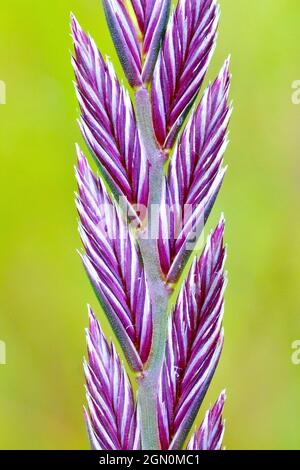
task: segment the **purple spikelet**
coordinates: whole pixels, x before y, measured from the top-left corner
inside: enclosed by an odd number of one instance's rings
[[[148,206],[149,167],[136,124],[132,104],[127,91],[120,86],[115,74],[113,66],[108,59],[105,64],[92,38],[85,34],[74,17],[72,17],[72,31],[75,49],[75,56],[72,61],[77,83],[76,89],[81,111],[80,127],[83,135],[96,161],[113,191],[124,198],[131,206],[137,205]]]
[[[90,438],[92,445],[95,450],[137,450],[140,446],[140,432],[138,426],[136,407],[130,382],[123,366],[120,361],[113,345],[107,342],[91,309],[89,308],[90,327],[87,331],[88,362],[84,364],[87,388],[87,399],[89,412],[85,412],[85,417]]]
[[[102,0],[107,20],[120,60],[122,64],[128,80],[131,86],[138,87],[149,82],[157,56],[168,15],[170,7],[170,0]]]
[[[221,354],[223,339],[222,325],[225,281],[224,270],[225,253],[223,243],[224,222],[222,219],[215,231],[209,238],[199,261],[195,259],[186,282],[181,291],[174,311],[170,320],[169,331],[165,362],[162,373],[158,402],[159,424],[161,445],[163,449],[174,449],[181,448],[196,416],[212,378]]]
[[[182,270],[187,251],[186,244],[190,242],[195,233],[201,232],[215,201],[224,177],[225,170],[222,166],[224,153],[227,146],[227,127],[232,109],[228,105],[228,98],[230,79],[228,69],[229,63],[227,59],[215,82],[207,88],[197,109],[192,114],[177,146],[171,162],[164,188],[160,221],[160,236],[158,240],[158,245],[162,271],[170,282],[176,281]]]
[[[204,80],[215,45],[219,11],[216,0],[180,0],[169,15],[171,0],[102,0],[107,22],[123,68],[135,95],[134,103],[119,82],[109,60],[104,61],[92,38],[83,31],[72,14],[71,25],[75,51],[72,61],[76,80],[75,86],[80,108],[80,129],[100,173],[94,173],[83,153],[77,145],[78,164],[75,171],[78,185],[76,204],[79,216],[79,230],[84,249],[81,258],[97,298],[121,347],[128,365],[137,382],[136,397],[125,369],[113,345],[106,340],[93,312],[89,307],[90,326],[87,332],[88,361],[84,365],[86,379],[88,408],[85,416],[91,447],[98,450],[221,450],[224,431],[223,414],[225,391],[207,413],[199,429],[187,440],[220,359],[224,338],[223,328],[224,294],[226,285],[224,235],[224,217],[208,237],[201,255],[196,257],[196,248],[222,184],[226,170],[223,160],[228,141],[227,134],[231,111],[228,101],[230,85],[229,59],[225,61],[217,78],[208,85],[197,105],[192,108]],[[171,308],[172,294],[178,285],[179,296]],[[192,265],[182,285],[178,284],[188,265]]]
[[[82,257],[85,268],[96,293],[123,347],[128,360],[133,369],[141,370],[149,355],[151,345],[152,329],[152,318],[150,302],[146,278],[137,244],[121,217],[120,213],[110,199],[100,179],[95,178],[82,152],[78,148],[78,163],[77,178],[79,190],[79,195],[76,202],[81,221],[80,232],[86,254]]]
[[[176,10],[172,14],[154,72],[152,91],[152,100],[153,122],[157,140],[162,147],[168,149],[172,147],[175,138],[191,105],[196,97],[203,82],[214,49],[218,19],[218,8],[215,0],[179,0]]]
[[[207,412],[205,417],[198,431],[199,432],[195,432],[187,446],[187,450],[205,450],[214,451],[221,450],[224,432],[224,423],[222,418],[222,414],[226,397],[225,392],[222,392],[218,400],[212,409]]]

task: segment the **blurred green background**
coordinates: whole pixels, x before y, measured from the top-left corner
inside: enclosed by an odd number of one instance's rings
[[[77,232],[77,217],[73,203],[75,186],[73,171],[75,161],[74,142],[82,142],[76,123],[78,108],[73,90],[70,60],[69,12],[73,11],[83,26],[93,34],[102,52],[112,57],[121,78],[122,74],[112,46],[99,0],[54,0],[50,2],[11,0],[0,4],[0,77],[7,85],[7,104],[0,107],[1,198],[0,267],[0,339],[6,342],[7,365],[0,365],[0,449],[65,449],[88,448],[82,414],[84,399],[82,360],[85,350],[84,328],[87,324],[86,303],[90,302],[99,315],[99,309],[76,252],[80,244]],[[226,157],[229,171],[210,223],[216,222],[221,210],[225,212],[227,221],[226,239],[229,249],[227,266],[230,280],[226,296],[226,341],[223,357],[205,405],[215,400],[220,390],[227,387],[228,399],[225,412],[227,424],[225,443],[229,449],[277,449],[300,448],[300,368],[291,363],[291,343],[300,338],[300,186],[300,107],[291,104],[292,82],[300,78],[300,2],[295,0],[220,0],[222,12],[218,46],[208,78],[214,77],[228,53],[232,54],[234,114],[231,125],[231,142]]]

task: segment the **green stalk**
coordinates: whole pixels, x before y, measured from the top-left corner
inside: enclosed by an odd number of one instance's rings
[[[165,355],[167,337],[168,305],[170,293],[162,277],[159,262],[157,247],[157,237],[153,235],[158,233],[158,218],[153,216],[153,209],[156,215],[161,200],[164,168],[164,157],[156,142],[153,129],[150,98],[148,92],[144,87],[136,91],[136,105],[137,119],[142,141],[145,147],[150,165],[150,189],[148,223],[148,236],[144,237],[140,233],[140,247],[148,280],[153,312],[153,339],[149,362],[143,374],[139,377],[138,402],[141,424],[142,446],[143,450],[156,450],[160,449],[157,415],[157,395],[160,375]]]

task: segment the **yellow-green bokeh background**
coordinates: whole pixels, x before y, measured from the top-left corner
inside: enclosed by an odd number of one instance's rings
[[[84,328],[87,324],[86,303],[90,302],[99,314],[96,301],[76,253],[76,248],[80,247],[73,198],[75,188],[73,168],[75,162],[74,141],[82,142],[75,122],[78,112],[72,84],[73,76],[70,63],[69,11],[74,11],[83,26],[93,34],[102,52],[111,56],[120,70],[105,23],[99,0],[9,0],[0,4],[0,78],[7,84],[7,104],[0,107],[1,198],[0,323],[0,337],[7,345],[7,365],[0,367],[0,448],[39,449],[88,448],[82,414],[84,399],[82,361],[85,350]],[[231,143],[226,156],[229,172],[211,221],[216,221],[221,210],[225,212],[227,221],[226,238],[229,249],[227,266],[230,280],[226,297],[226,340],[224,354],[206,403],[213,401],[221,389],[226,386],[228,397],[225,414],[227,422],[225,445],[231,449],[300,448],[300,367],[291,364],[291,343],[300,337],[300,188],[300,107],[291,103],[292,82],[300,78],[300,0],[221,0],[222,14],[218,46],[208,77],[212,79],[228,53],[232,54],[234,114],[231,125]]]

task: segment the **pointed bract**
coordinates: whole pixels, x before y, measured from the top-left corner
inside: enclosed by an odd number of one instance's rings
[[[222,445],[224,433],[224,424],[222,416],[226,395],[223,391],[213,408],[208,411],[198,431],[199,432],[195,432],[187,446],[187,450],[199,450],[218,451],[222,449]]]
[[[172,157],[167,178],[165,184],[161,207],[160,226],[158,245],[162,272],[170,283],[174,282],[178,279],[191,252],[195,246],[207,220],[221,186],[225,171],[222,167],[223,157],[227,144],[227,131],[231,110],[228,104],[228,98],[230,79],[228,69],[229,61],[227,60],[215,82],[207,88],[197,109],[191,116]]]
[[[140,205],[144,207],[148,206],[149,178],[149,165],[140,138],[131,101],[127,92],[119,84],[112,65],[108,59],[105,64],[92,38],[85,34],[74,17],[72,17],[72,32],[75,50],[75,56],[72,60],[77,82],[76,89],[81,111],[80,127],[83,135],[96,161],[115,194],[124,197],[130,206]]]
[[[119,58],[131,87],[138,87],[149,82],[153,71],[160,45],[161,40],[169,14],[171,0],[102,0],[106,17],[111,33]]]
[[[225,280],[224,270],[225,252],[223,245],[224,222],[223,218],[215,231],[209,236],[206,246],[199,260],[195,259],[187,280],[182,288],[174,311],[170,321],[165,363],[163,368],[158,398],[158,413],[160,438],[162,449],[180,449],[184,442],[197,414],[210,383],[219,360],[223,344],[223,332],[222,327]]]
[[[168,25],[161,50],[154,70],[152,88],[152,103],[153,123],[157,140],[162,148],[168,149],[172,147],[176,136],[183,123],[184,119],[199,91],[204,79],[214,49],[218,19],[218,8],[215,0],[179,0],[176,10],[172,15]]]
[[[109,197],[101,180],[95,177],[81,151],[78,148],[78,168],[76,172],[79,190],[79,195],[76,202],[81,221],[80,232],[86,253],[82,258],[85,267],[95,291],[126,354],[128,360],[133,369],[141,370],[149,355],[152,338],[152,316],[147,283],[145,274],[138,247],[136,242],[122,218],[119,211]]]
[[[129,379],[113,345],[107,342],[102,332],[99,324],[90,308],[89,309],[89,316],[90,324],[87,333],[88,361],[84,365],[86,380],[88,411],[85,411],[85,417],[89,436],[92,448],[96,450],[136,450],[140,448],[140,432],[137,419],[136,406],[134,400],[132,389]]]

